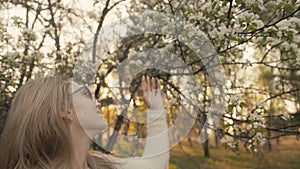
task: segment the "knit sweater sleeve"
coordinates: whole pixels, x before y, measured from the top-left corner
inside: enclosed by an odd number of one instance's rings
[[[165,110],[149,110],[147,117],[148,121],[147,126],[147,133],[148,133],[145,146],[142,157],[124,158],[111,157],[113,161],[117,162],[116,167],[119,169],[141,169],[139,168],[148,169],[167,169],[169,161],[170,156],[169,155],[169,141],[168,128],[166,114]]]

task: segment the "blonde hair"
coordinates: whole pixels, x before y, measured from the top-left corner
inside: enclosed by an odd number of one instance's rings
[[[70,109],[73,109],[73,105],[71,91],[71,79],[59,76],[34,79],[28,82],[19,89],[14,98],[11,105],[5,127],[1,136],[0,143],[0,167],[6,169],[30,169],[34,168],[51,169],[69,169],[71,165],[72,150],[69,123],[68,119],[62,115]],[[96,163],[102,167],[109,168],[114,168],[113,164],[106,158],[99,156],[95,158],[89,155],[89,159],[93,159],[91,166],[93,168],[97,168]]]

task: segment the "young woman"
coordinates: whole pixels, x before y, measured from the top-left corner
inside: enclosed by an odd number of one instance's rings
[[[164,169],[168,167],[169,157],[169,152],[158,153],[163,149],[167,149],[169,145],[168,134],[161,134],[158,139],[148,139],[143,154],[145,158],[119,158],[89,151],[92,142],[90,138],[94,137],[100,131],[106,127],[106,124],[100,116],[99,109],[90,97],[91,95],[87,87],[79,85],[71,80],[56,75],[56,77],[48,77],[31,80],[19,89],[12,102],[4,130],[0,139],[0,169],[114,169],[141,169]],[[151,107],[147,114],[148,120],[152,120],[148,124],[148,137],[154,136],[167,130],[166,115],[163,109],[162,99],[160,93],[160,83],[153,78],[142,77],[142,86],[146,103]]]

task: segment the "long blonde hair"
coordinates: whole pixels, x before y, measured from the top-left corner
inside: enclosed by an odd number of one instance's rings
[[[14,98],[11,105],[3,132],[0,139],[0,169],[30,169],[34,168],[51,169],[69,169],[71,165],[72,150],[69,123],[69,121],[61,115],[73,107],[71,92],[71,80],[68,78],[64,78],[59,76],[34,79],[28,82],[19,89]],[[97,168],[96,163],[106,168],[114,168],[113,164],[106,158],[98,156],[97,158],[89,156],[90,161],[94,161],[90,164],[93,168]]]

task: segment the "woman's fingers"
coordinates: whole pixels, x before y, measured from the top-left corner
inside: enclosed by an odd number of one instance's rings
[[[150,92],[151,91],[150,82],[150,78],[151,77],[147,76],[146,87],[147,85],[147,92]]]
[[[146,76],[142,76],[142,88],[144,92],[149,92],[151,88],[150,87],[150,80],[149,76],[145,77]]]
[[[145,76],[142,76],[142,88],[145,93],[147,90],[147,86],[145,80]]]
[[[161,93],[160,89],[161,85],[160,80],[157,80],[157,84],[158,82],[157,87],[158,94],[161,94],[160,91]]]
[[[142,83],[143,97],[146,104],[149,108],[151,107],[155,109],[158,107],[163,107],[160,105],[161,104],[156,102],[160,99],[157,98],[161,95],[160,86],[161,85],[160,81],[153,77],[150,78],[149,76],[142,76]],[[156,93],[151,93],[154,92]],[[151,99],[152,97],[152,101]]]
[[[151,91],[154,91],[156,88],[155,78],[153,76],[151,79],[152,84],[151,87]]]
[[[142,79],[142,87],[143,91],[148,92],[150,92],[154,90],[158,90],[159,93],[160,91],[160,86],[161,84],[159,80],[155,80],[157,79],[153,77],[151,78],[148,76],[145,77],[143,74]]]

